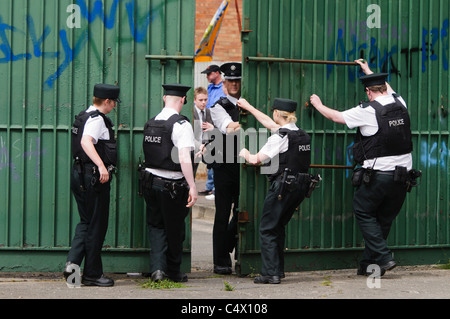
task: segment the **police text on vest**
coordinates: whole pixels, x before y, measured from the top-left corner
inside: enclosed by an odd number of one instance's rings
[[[145,142],[148,143],[152,143],[161,144],[162,141],[160,140],[162,139],[161,136],[145,136]]]
[[[405,119],[396,119],[398,120],[393,120],[389,121],[389,127],[394,127],[398,126],[405,125],[404,120]]]

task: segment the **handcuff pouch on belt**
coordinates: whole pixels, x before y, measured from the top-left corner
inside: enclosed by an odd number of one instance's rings
[[[309,184],[309,187],[307,192],[305,195],[306,198],[310,198],[312,194],[318,183],[322,180],[320,175],[315,176],[308,173],[304,173],[290,174],[290,169],[286,168],[281,176],[280,185],[278,196],[278,200],[282,200],[285,193],[293,191],[298,185]]]
[[[77,170],[79,176],[80,184],[80,190],[85,193],[86,189],[86,188],[84,176],[86,172],[86,167],[91,167],[92,171],[91,185],[95,188],[100,182],[100,174],[98,168],[93,164],[85,163],[78,157],[76,157],[74,162],[74,166]],[[113,174],[116,174],[117,170],[117,169],[114,165],[110,165],[106,168],[109,174],[109,182],[111,182],[113,177]]]
[[[144,193],[144,189],[150,189],[154,186],[158,186],[160,188],[164,191],[168,192],[172,200],[179,198],[184,198],[187,194],[189,190],[189,187],[185,179],[181,180],[173,181],[157,177],[144,169],[146,167],[139,163],[138,169],[139,175],[139,186],[138,195],[142,197]]]
[[[422,173],[423,172],[413,169],[408,172],[406,167],[396,166],[393,172],[393,178],[396,183],[401,184],[406,186],[408,192],[411,192],[412,188],[418,185],[417,182],[417,178],[421,177]],[[364,184],[369,185],[372,179],[372,175],[378,172],[372,169],[358,168],[353,171],[352,178],[352,186],[356,187],[360,186],[364,181]]]
[[[86,191],[86,187],[84,182],[84,178],[85,168],[83,162],[80,158],[76,157],[74,164],[74,167],[76,167],[78,174],[80,182],[80,188],[81,192],[85,192]]]
[[[91,184],[94,188],[95,189],[100,183],[100,173],[97,166],[93,165],[95,166],[92,166],[92,175]],[[111,182],[113,177],[113,174],[116,174],[117,170],[117,169],[114,165],[110,165],[106,167],[109,175],[109,179],[108,182]]]
[[[406,183],[407,192],[411,192],[412,188],[417,186],[421,184],[418,184],[416,180],[422,176],[422,171],[414,169],[413,169],[409,171],[408,174],[407,178]]]

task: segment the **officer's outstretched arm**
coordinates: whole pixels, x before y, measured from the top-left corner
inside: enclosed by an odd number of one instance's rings
[[[273,121],[269,116],[257,109],[253,106],[249,104],[249,102],[244,99],[240,99],[239,101],[238,99],[237,105],[243,109],[250,112],[262,125],[273,132],[279,129],[281,127]]]
[[[244,149],[241,150],[239,156],[244,158],[247,162],[253,165],[257,165],[265,161],[270,158],[268,156],[260,152],[257,154],[252,155],[248,150],[244,148]]]
[[[239,130],[240,130],[241,126],[240,126],[239,122],[232,122],[230,123],[229,123],[226,129],[227,133],[227,134],[231,134]]]
[[[99,170],[100,176],[100,180],[99,178],[100,183],[104,183],[108,182],[109,178],[109,174],[102,160],[98,154],[93,143],[93,139],[91,136],[87,135],[83,135],[82,139],[81,140],[81,145],[83,149],[86,154],[94,163],[97,166]]]
[[[331,109],[322,104],[321,100],[320,99],[317,95],[313,94],[310,99],[311,103],[323,116],[332,121],[336,123],[342,124],[346,124],[346,123],[343,116],[341,112],[337,111],[338,110]]]
[[[192,207],[197,200],[197,196],[198,196],[196,187],[195,183],[191,159],[191,148],[183,148],[179,150],[179,159],[182,172],[189,186],[189,195],[188,202],[186,207]]]

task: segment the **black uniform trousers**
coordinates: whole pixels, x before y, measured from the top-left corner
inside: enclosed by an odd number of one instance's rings
[[[216,209],[213,230],[213,261],[215,266],[231,267],[232,265],[230,254],[237,245],[238,210],[240,187],[240,163],[224,163],[219,165],[214,166],[215,204]],[[230,215],[232,210],[234,212],[230,221]]]
[[[353,200],[353,206],[356,219],[365,242],[365,248],[360,265],[366,269],[368,265],[373,264],[383,265],[392,260],[392,256],[387,244],[387,240],[391,227],[392,223],[400,211],[404,202],[407,192],[405,184],[401,184],[394,182],[393,174],[389,175],[374,173],[371,178],[371,182],[367,185],[363,183],[356,189]]]
[[[169,193],[165,188],[158,185],[153,185],[150,187],[145,187],[144,192],[144,196],[146,203],[146,212],[147,224],[151,249],[150,254],[150,271],[153,272],[160,269],[170,276],[174,276],[179,274],[182,260],[183,247],[183,243],[185,239],[185,219],[189,213],[189,209],[187,205],[188,192],[179,195],[173,200]]]
[[[263,210],[260,222],[260,241],[262,262],[261,275],[266,276],[280,276],[284,271],[285,228],[296,209],[301,203],[304,200],[309,184],[305,183],[298,183],[292,191],[285,191],[282,199],[278,201],[279,190],[281,186],[280,178],[272,182],[270,186],[264,202]]]
[[[71,185],[71,189],[77,203],[80,221],[76,227],[74,236],[70,250],[67,257],[67,260],[80,266],[84,258],[83,276],[93,278],[99,278],[103,273],[101,251],[108,227],[110,196],[110,182],[102,184],[98,183],[94,186],[91,183],[93,176],[92,170],[93,164],[84,164],[84,174],[80,172],[74,165],[72,172]],[[83,181],[85,186],[85,191],[80,190],[80,186]]]

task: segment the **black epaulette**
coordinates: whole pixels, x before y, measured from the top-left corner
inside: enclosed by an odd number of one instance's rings
[[[366,101],[362,101],[360,102],[361,108],[366,108],[372,105],[369,104],[371,103]]]
[[[226,109],[229,108],[234,108],[235,106],[234,104],[229,101],[227,97],[221,97],[219,100],[214,103],[212,107],[213,107],[218,104],[222,106],[222,107]]]
[[[186,117],[187,116],[181,115],[180,116],[184,117],[182,118],[181,119],[176,122],[181,125],[182,124],[186,122],[190,123],[190,120]]]
[[[278,130],[276,134],[277,134],[282,138],[283,138],[288,134],[289,130],[285,129],[282,129],[282,128]]]
[[[91,112],[90,117],[93,118],[94,118],[100,115],[100,112],[98,110],[94,110],[96,111]]]

